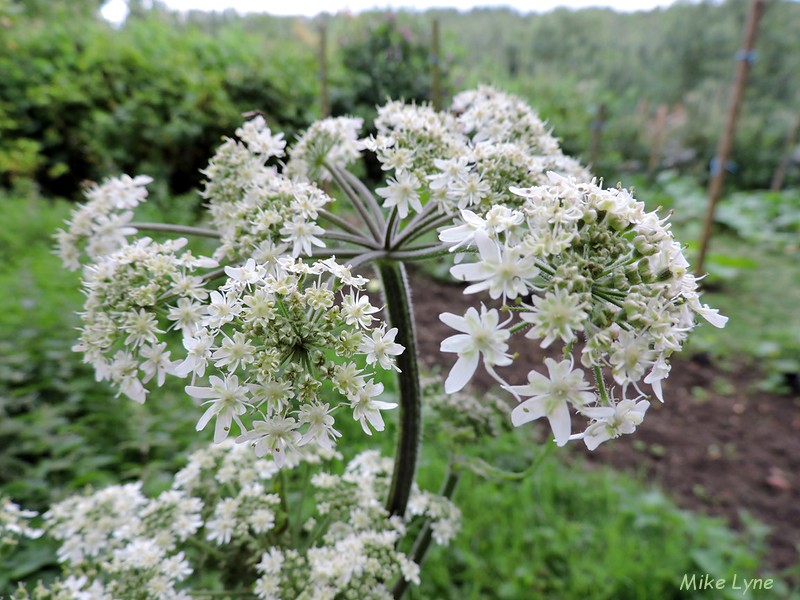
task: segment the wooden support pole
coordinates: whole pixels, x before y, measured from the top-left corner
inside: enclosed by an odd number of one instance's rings
[[[318,51],[319,69],[320,99],[320,107],[321,117],[326,119],[330,114],[329,90],[328,75],[327,48],[327,25],[323,20],[319,26],[319,47]]]
[[[782,189],[785,177],[791,158],[793,148],[797,142],[798,134],[800,131],[800,116],[795,116],[789,128],[784,149],[782,158],[775,171],[772,178],[770,188],[771,191],[779,191]]]
[[[440,56],[440,23],[438,17],[434,17],[432,22],[431,43],[431,52],[430,56],[431,66],[431,100],[434,109],[438,111],[442,109],[442,78]]]
[[[668,107],[665,103],[658,106],[652,140],[651,152],[648,163],[648,177],[652,179],[658,167],[661,156],[661,149],[663,144],[667,118],[668,114]]]
[[[758,25],[764,10],[765,0],[752,0],[745,25],[742,50],[735,56],[738,62],[724,127],[711,168],[711,175],[708,187],[708,202],[700,240],[700,247],[695,267],[695,274],[699,276],[703,274],[703,268],[709,244],[716,206],[722,193],[726,171],[725,167],[732,149],[737,121],[744,95],[748,74],[754,56],[753,51],[757,37]]]
[[[599,159],[602,131],[605,125],[606,113],[606,103],[600,103],[597,108],[594,119],[591,124],[592,131],[589,152],[589,164],[592,169],[596,168]]]

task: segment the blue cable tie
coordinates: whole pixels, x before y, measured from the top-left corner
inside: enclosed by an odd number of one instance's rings
[[[735,56],[735,60],[740,61],[746,61],[751,64],[755,62],[757,57],[757,53],[753,50],[749,51],[739,50]]]
[[[715,156],[710,160],[709,166],[709,170],[711,177],[716,176],[719,172],[719,159]]]
[[[719,172],[719,159],[715,156],[710,161],[709,166],[709,170],[711,177],[716,176]],[[725,164],[725,170],[729,173],[736,173],[739,169],[738,164],[731,160],[727,160]]]

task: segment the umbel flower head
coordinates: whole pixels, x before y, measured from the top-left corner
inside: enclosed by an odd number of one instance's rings
[[[82,249],[90,259],[97,260],[114,252],[127,244],[127,237],[135,234],[137,230],[129,225],[133,216],[133,210],[147,198],[148,193],[145,186],[153,181],[151,177],[141,175],[133,178],[126,175],[108,179],[100,186],[94,185],[85,192],[87,202],[81,205],[73,213],[70,220],[66,222],[67,229],[57,231],[57,254],[61,257],[65,267],[73,271],[80,268],[80,256]]]
[[[217,290],[211,292],[198,327],[183,340],[188,353],[185,359],[173,368],[175,375],[192,378],[193,383],[185,388],[189,395],[202,401],[206,409],[196,427],[201,431],[214,419],[216,443],[226,439],[234,422],[241,432],[236,441],[253,444],[257,456],[271,455],[279,466],[302,445],[314,444],[330,450],[341,435],[334,427],[334,412],[348,406],[367,434],[385,429],[380,411],[397,406],[377,399],[384,387],[374,382],[372,368],[395,369],[395,357],[405,349],[393,341],[397,330],[374,324],[377,310],[362,293],[366,279],[355,275],[331,258],[309,264],[284,256],[269,269],[250,258],[242,267],[226,267],[227,281]],[[341,393],[342,403],[331,406],[322,394],[324,386]],[[211,371],[207,386],[195,381]],[[251,426],[242,421],[246,414]]]
[[[194,274],[196,269],[216,267],[216,261],[205,257],[196,257],[189,251],[184,250],[186,239],[157,243],[148,238],[142,238],[86,267],[84,274],[85,309],[81,316],[83,326],[78,344],[73,349],[83,353],[85,362],[92,364],[98,380],[109,380],[125,395],[143,404],[147,392],[145,384],[154,379],[160,387],[175,364],[162,338],[167,329],[176,328],[190,334],[199,326],[204,309],[201,303],[209,296],[203,278]],[[160,309],[166,305],[166,314]]]
[[[482,215],[463,209],[460,223],[440,231],[440,239],[459,253],[474,246],[478,253],[464,254],[465,261],[451,269],[452,276],[471,283],[465,294],[486,290],[493,299],[501,299],[510,316],[501,324],[496,316],[490,323],[478,320],[472,307],[463,318],[445,312],[440,319],[461,332],[443,341],[441,351],[458,353],[458,359],[448,378],[447,391],[458,391],[468,382],[477,367],[479,351],[487,368],[520,402],[511,415],[515,426],[546,416],[559,445],[581,437],[592,450],[603,441],[635,430],[649,405],[641,384],[649,384],[658,400],[663,400],[661,382],[669,375],[669,356],[680,350],[698,315],[720,328],[728,319],[700,302],[697,282],[666,222],[623,189],[607,189],[550,172],[548,185],[510,189],[521,201],[514,207],[495,206]],[[509,364],[506,341],[512,333],[521,332],[544,348],[560,342],[568,358],[560,362],[547,359],[548,376],[531,370],[527,385],[509,385],[492,368]],[[570,407],[590,420],[586,431],[572,436],[570,428]],[[584,341],[580,354],[580,365],[594,372],[596,386],[587,382],[583,370],[575,368],[571,354],[577,341]],[[617,400],[602,381],[602,369],[609,369],[622,397]]]
[[[461,511],[448,499],[413,487],[407,518],[389,515],[382,502],[390,485],[393,461],[370,450],[354,457],[340,474],[320,470],[310,479],[314,502],[298,507],[284,503],[275,491],[279,469],[272,461],[256,458],[246,448],[228,441],[194,452],[167,490],[152,498],[143,493],[141,482],[112,486],[90,493],[68,497],[53,506],[44,516],[43,530],[32,530],[19,520],[33,515],[8,502],[0,507],[0,525],[21,537],[38,537],[44,533],[58,542],[57,556],[63,572],[62,578],[31,590],[19,587],[14,598],[142,598],[164,600],[183,600],[208,594],[191,575],[199,570],[221,573],[237,571],[237,588],[262,599],[329,598],[341,597],[375,600],[391,597],[391,588],[399,579],[419,585],[419,565],[397,548],[412,521],[426,519],[436,544],[448,545],[460,528]],[[287,460],[286,471],[302,465],[321,466],[334,457],[332,452],[307,448]],[[297,534],[301,544],[295,548],[285,530],[288,519],[300,519]],[[184,552],[182,548],[212,547],[213,553]]]
[[[271,158],[283,156],[285,144],[280,133],[274,136],[260,115],[237,129],[236,133],[242,141],[227,139],[218,150],[203,173],[207,176],[202,196],[208,200],[208,208],[213,224],[220,233],[221,242],[214,256],[219,259],[242,260],[253,258],[260,263],[271,263],[284,254],[311,256],[313,247],[325,247],[320,237],[325,231],[317,223],[319,212],[333,199],[305,178],[289,177],[266,165]]]

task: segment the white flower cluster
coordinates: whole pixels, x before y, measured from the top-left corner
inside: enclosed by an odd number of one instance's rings
[[[199,531],[203,524],[201,516],[203,501],[177,490],[170,490],[151,500],[141,493],[141,483],[109,487],[89,495],[71,497],[53,506],[44,516],[47,533],[61,543],[56,554],[70,576],[50,590],[35,589],[32,598],[83,598],[102,599],[131,598],[188,599],[189,595],[178,590],[179,585],[193,572],[186,555],[179,546]]]
[[[293,181],[277,176],[249,189],[241,200],[226,205],[220,210],[213,210],[219,205],[212,205],[212,213],[223,216],[214,220],[221,235],[221,244],[215,253],[214,257],[241,260],[251,257],[264,264],[270,264],[278,257],[288,252],[290,248],[293,256],[311,256],[313,246],[324,248],[325,244],[319,237],[325,232],[316,222],[320,210],[333,200],[313,184]]]
[[[66,222],[67,230],[58,230],[56,235],[57,243],[57,251],[67,269],[79,270],[81,250],[85,251],[90,259],[97,260],[119,249],[127,243],[126,237],[135,234],[137,230],[129,225],[133,216],[133,209],[145,200],[148,194],[145,186],[152,182],[152,178],[145,176],[130,177],[126,175],[104,181],[101,186],[94,186],[84,193],[88,201],[74,211],[70,220]]]
[[[209,201],[208,206],[212,220],[221,237],[221,243],[214,255],[218,259],[242,260],[253,258],[261,263],[270,264],[290,248],[292,256],[311,255],[312,246],[325,247],[319,236],[325,232],[317,223],[318,214],[332,199],[313,184],[286,177],[273,168],[264,165],[272,156],[282,156],[285,145],[281,134],[274,136],[260,115],[235,131],[244,144],[228,138],[219,149],[204,172],[207,178],[203,195]]]
[[[330,259],[309,264],[283,257],[270,270],[250,259],[241,267],[225,267],[229,280],[217,291],[212,291],[198,326],[183,340],[189,355],[173,371],[180,376],[202,377],[211,363],[217,374],[209,376],[209,386],[187,385],[186,392],[209,406],[196,427],[202,430],[213,417],[216,421],[214,440],[219,442],[226,438],[234,421],[242,432],[236,441],[254,444],[257,456],[272,455],[278,466],[301,445],[314,444],[330,450],[340,434],[334,427],[333,412],[338,408],[323,401],[319,393],[325,383],[340,392],[367,434],[371,426],[381,432],[385,427],[380,411],[397,405],[377,400],[384,387],[372,379],[371,365],[386,369],[395,368],[395,358],[404,348],[393,341],[398,330],[372,326],[377,310],[363,293],[364,278],[352,275],[349,269]],[[246,427],[241,418],[246,413],[257,413],[251,427]]]
[[[144,385],[153,379],[160,387],[175,365],[165,343],[160,338],[167,328],[179,328],[186,334],[193,332],[199,324],[204,310],[201,303],[208,295],[203,278],[193,273],[198,269],[216,266],[216,261],[205,257],[195,257],[188,249],[179,254],[187,242],[182,238],[157,244],[148,238],[142,238],[87,266],[84,273],[85,310],[81,315],[83,325],[79,342],[73,349],[83,353],[85,362],[92,364],[98,380],[109,380],[125,395],[140,403],[145,402],[147,391]]]
[[[460,512],[449,500],[413,489],[408,522],[389,516],[382,503],[391,476],[392,462],[372,451],[355,456],[341,475],[320,472],[313,477],[317,507],[302,529],[291,519],[302,519],[304,514],[286,503],[284,485],[273,462],[256,458],[241,446],[228,441],[191,454],[188,465],[176,475],[172,488],[151,499],[141,493],[141,483],[113,486],[88,495],[71,497],[53,506],[45,515],[46,532],[61,544],[57,552],[65,577],[47,586],[40,584],[30,592],[23,587],[13,596],[18,599],[52,600],[137,598],[159,600],[186,599],[207,593],[202,588],[208,577],[193,577],[194,572],[217,572],[222,579],[235,572],[238,590],[250,588],[258,598],[280,600],[347,598],[391,598],[390,588],[398,577],[419,584],[419,566],[396,549],[413,517],[424,517],[430,523],[436,543],[447,544],[459,528]],[[333,458],[331,451],[296,454],[286,467]],[[292,547],[293,534],[299,536],[300,546]],[[220,552],[206,550],[209,541]]]
[[[407,524],[399,517],[390,517],[382,503],[390,483],[393,461],[368,450],[352,460],[341,476],[320,472],[312,478],[312,484],[317,490],[317,510],[323,521],[334,521],[317,539],[322,543],[314,545],[303,555],[295,551],[272,547],[264,553],[258,567],[260,577],[255,586],[257,597],[267,600],[295,599],[310,600],[334,598],[382,599],[391,598],[391,583],[399,576],[412,583],[419,584],[419,566],[395,548],[406,532]],[[410,517],[427,517],[437,544],[447,545],[456,534],[460,525],[460,512],[449,500],[414,488],[409,506]],[[320,525],[313,518],[305,527],[314,533]]]
[[[406,105],[401,102],[390,102],[380,108],[376,121],[377,135],[362,141],[362,147],[375,152],[385,171],[393,171],[395,177],[387,179],[387,186],[375,190],[384,200],[384,208],[396,207],[400,217],[405,218],[411,209],[420,214],[427,197],[446,213],[471,207],[482,212],[497,203],[511,204],[517,201],[508,189],[510,181],[523,187],[545,183],[547,171],[551,170],[583,179],[589,179],[589,173],[574,160],[562,154],[557,141],[534,112],[521,100],[488,87],[482,87],[477,90],[460,94],[454,100],[452,113],[440,113],[427,106]]]
[[[522,200],[516,209],[497,205],[482,216],[468,210],[461,211],[462,223],[440,232],[440,239],[454,251],[475,247],[477,261],[455,265],[450,272],[457,279],[470,282],[464,293],[487,292],[493,300],[501,299],[510,316],[503,322],[497,309],[471,308],[462,316],[444,312],[440,319],[461,333],[443,340],[441,350],[459,355],[446,381],[447,392],[459,391],[471,379],[480,361],[520,402],[511,415],[515,426],[546,416],[559,446],[580,437],[591,450],[604,441],[635,430],[649,405],[640,383],[650,384],[656,396],[663,400],[661,382],[669,374],[669,355],[681,349],[698,313],[718,328],[728,320],[700,303],[697,282],[666,222],[654,212],[649,212],[624,189],[603,189],[594,183],[583,183],[551,173],[550,185],[510,190]],[[511,364],[507,341],[514,332],[521,331],[545,348],[558,341],[565,345],[565,361],[546,360],[549,377],[531,370],[526,385],[510,386],[493,369]],[[599,397],[580,369],[574,369],[571,350],[582,336],[581,365],[595,371]],[[621,390],[621,401],[608,394],[599,369],[608,367]],[[585,432],[571,436],[570,407],[590,420]]]
[[[9,546],[15,545],[20,538],[24,538],[35,539],[42,535],[43,531],[31,526],[29,521],[38,515],[38,512],[27,510],[22,509],[9,498],[5,497],[0,497],[0,549]]]

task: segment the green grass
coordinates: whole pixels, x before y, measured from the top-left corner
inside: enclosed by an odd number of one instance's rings
[[[763,529],[755,525],[744,535],[733,534],[722,522],[679,510],[664,494],[631,478],[606,469],[589,470],[581,463],[564,460],[563,455],[546,459],[535,474],[520,482],[486,482],[472,474],[466,475],[455,498],[464,514],[464,527],[452,549],[435,549],[424,569],[423,585],[416,598],[489,599],[602,599],[735,598],[735,593],[704,593],[679,589],[683,575],[710,573],[713,578],[755,577],[759,570],[764,547]],[[522,431],[496,439],[491,448],[519,461],[518,468],[523,468],[535,453]],[[762,598],[788,598],[788,589],[782,588]]]

